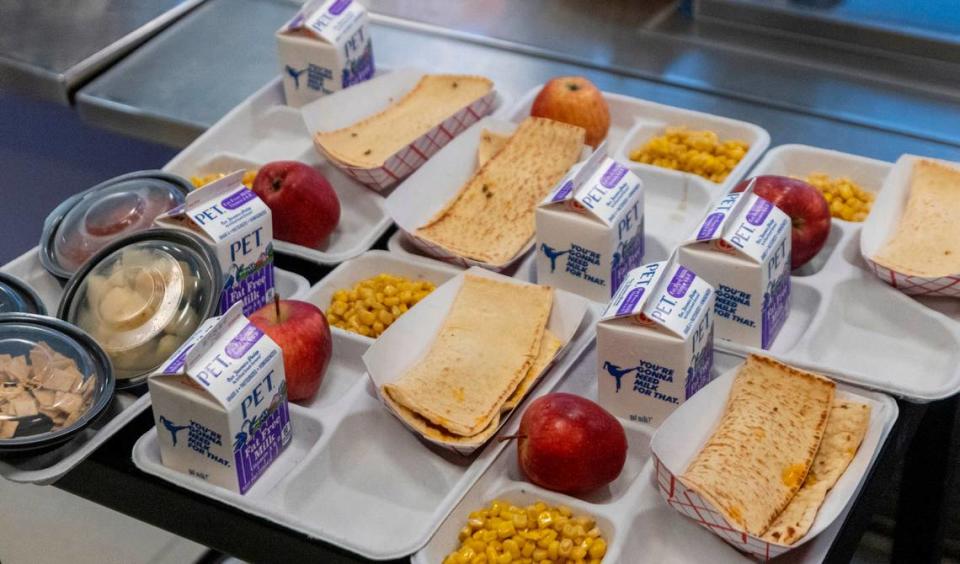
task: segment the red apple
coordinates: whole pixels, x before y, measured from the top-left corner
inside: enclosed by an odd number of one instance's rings
[[[321,247],[334,230],[340,220],[340,204],[335,192],[325,177],[311,166],[295,161],[276,161],[267,164],[259,170],[253,183],[253,190],[270,209],[273,217],[273,234],[276,239],[312,248]]]
[[[534,100],[531,110],[531,116],[547,118],[582,127],[586,130],[586,143],[594,147],[600,144],[606,137],[610,124],[609,108],[600,90],[584,77],[558,77],[547,82]]]
[[[753,191],[762,198],[774,204],[792,219],[791,256],[791,268],[796,269],[810,261],[824,246],[828,237],[831,225],[831,216],[829,205],[821,193],[814,187],[805,181],[788,177],[772,175],[755,176],[756,183]],[[749,184],[751,179],[742,180],[734,189],[735,192],[743,191]]]
[[[249,316],[250,322],[276,342],[283,354],[284,369],[288,392],[288,399],[292,401],[303,401],[312,399],[317,392],[323,380],[332,352],[332,340],[326,316],[320,309],[311,303],[293,300],[278,300],[274,303],[269,303]]]
[[[517,437],[519,465],[522,471],[531,482],[547,489],[569,494],[582,494],[610,483],[620,475],[626,460],[627,442],[623,428],[616,418],[592,401],[576,395],[565,393],[552,393],[537,399],[524,412]]]

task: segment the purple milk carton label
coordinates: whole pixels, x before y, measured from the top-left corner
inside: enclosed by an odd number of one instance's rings
[[[763,297],[762,309],[763,313],[761,327],[761,347],[765,350],[769,349],[785,322],[790,309],[791,279],[789,268],[784,268],[782,273],[768,284],[768,288]]]
[[[746,216],[746,221],[753,225],[758,226],[763,224],[773,208],[773,204],[761,198],[758,198],[751,207]]]
[[[255,262],[243,265],[233,264],[225,276],[224,286],[220,296],[220,311],[225,312],[233,304],[237,302],[243,302],[243,313],[248,316],[274,299],[275,287],[273,257],[273,248],[271,243],[265,249]]]
[[[709,323],[707,317],[712,314],[708,312],[701,324],[709,327],[708,335],[706,339],[702,340],[699,349],[695,351],[693,358],[689,367],[688,367],[685,385],[685,399],[689,399],[698,391],[711,382],[713,378],[714,350],[713,351],[714,328],[712,323]]]
[[[614,253],[611,264],[611,276],[612,282],[610,290],[612,296],[624,281],[628,273],[642,264],[644,253],[644,240],[643,219],[641,218],[640,226],[637,230],[633,237],[622,241],[618,244],[618,248]]]
[[[245,355],[250,348],[265,334],[252,324],[248,324],[225,346],[225,351],[228,356],[234,359],[238,359]]]
[[[641,299],[645,292],[645,288],[640,287],[630,290],[617,310],[617,315],[625,315],[630,313],[634,309]]]
[[[228,210],[234,210],[242,206],[257,197],[253,192],[245,188],[244,188],[223,199],[221,203],[224,208]]]
[[[552,196],[551,202],[559,202],[565,200],[570,194],[574,188],[574,184],[572,180],[568,180],[555,192],[553,198]]]
[[[186,363],[186,357],[193,345],[186,347],[174,357],[163,371],[163,374],[177,374],[182,372]]]
[[[606,188],[613,188],[618,185],[626,174],[628,170],[626,167],[614,161],[605,172],[600,179],[600,184]]]
[[[328,11],[330,15],[336,16],[341,14],[352,2],[352,0],[338,0],[329,7]]]
[[[265,410],[255,419],[244,421],[244,425],[234,438],[234,456],[240,493],[245,493],[289,444],[291,440],[292,434],[285,381],[271,399],[269,408]]]
[[[685,296],[696,277],[695,273],[681,265],[667,286],[667,291],[673,298],[681,298]]]
[[[713,236],[725,218],[725,214],[718,212],[714,212],[707,216],[703,222],[696,238],[697,241],[710,240]]]

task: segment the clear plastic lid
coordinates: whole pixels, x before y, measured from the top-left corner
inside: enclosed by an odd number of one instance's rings
[[[46,325],[30,322],[14,317],[0,320],[0,445],[11,440],[51,433],[73,426],[98,403],[97,392],[101,378],[106,378],[109,367],[103,366],[85,345],[70,335]]]
[[[0,273],[0,314],[7,313],[28,313],[45,314],[45,309],[37,296],[22,282],[15,278]]]
[[[98,260],[80,281],[62,318],[89,333],[109,355],[118,381],[145,376],[163,362],[191,335],[211,309],[211,304],[218,294],[217,282],[209,274],[208,257],[179,242],[150,238],[126,245]]]
[[[121,236],[150,228],[156,217],[185,202],[185,195],[182,187],[164,178],[144,175],[125,178],[85,193],[64,215],[50,243],[55,260],[65,271],[74,272],[89,258],[111,241]]]

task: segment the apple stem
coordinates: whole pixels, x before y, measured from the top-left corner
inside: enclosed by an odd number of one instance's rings
[[[279,324],[280,321],[281,314],[280,307],[280,297],[278,292],[275,292],[274,301],[275,311],[276,315],[276,319]]]
[[[522,434],[516,434],[514,435],[502,436],[498,437],[498,442],[502,442],[515,439],[526,439],[528,435]]]

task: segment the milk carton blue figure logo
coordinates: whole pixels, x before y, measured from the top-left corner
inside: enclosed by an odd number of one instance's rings
[[[299,90],[300,86],[299,80],[301,75],[308,70],[308,67],[305,67],[299,70],[289,65],[285,65],[285,69],[287,73],[294,81],[295,89]]]
[[[551,273],[555,272],[556,268],[556,259],[570,252],[570,249],[565,250],[561,251],[550,246],[545,243],[541,243],[541,250],[544,254],[550,261],[551,267],[550,271]]]
[[[622,382],[622,378],[624,375],[638,370],[638,367],[622,368],[608,361],[604,361],[603,367],[607,372],[610,375],[616,379],[616,393],[620,393]]]
[[[158,418],[164,427],[171,435],[172,440],[172,444],[175,448],[177,444],[177,436],[180,431],[190,428],[190,425],[177,425],[165,416],[162,415]]]

